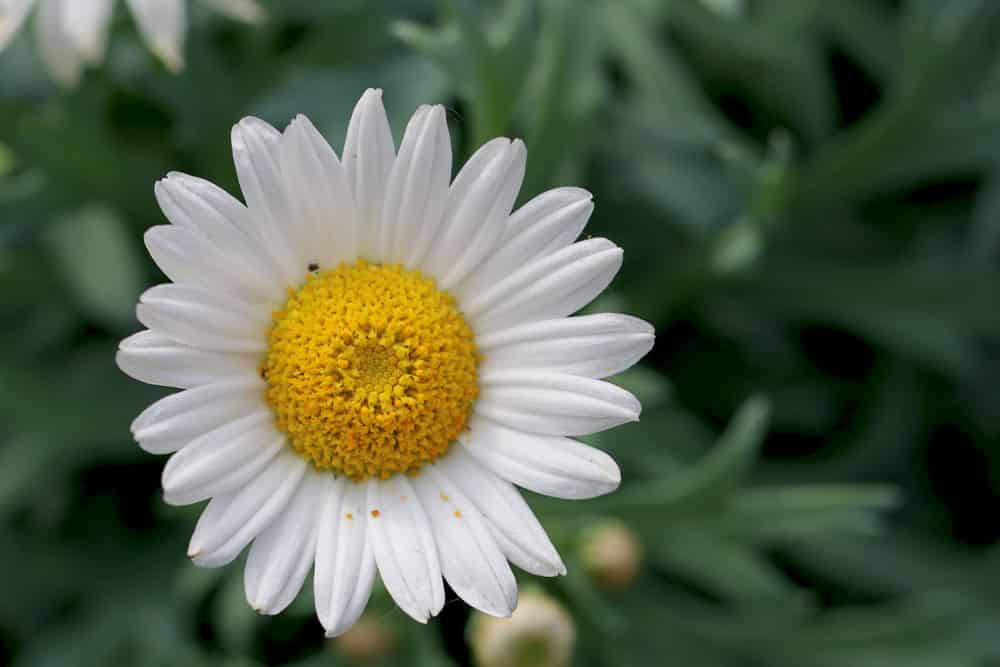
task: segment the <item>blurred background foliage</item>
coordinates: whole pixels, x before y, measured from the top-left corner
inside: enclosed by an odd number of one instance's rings
[[[164,506],[158,488],[161,463],[129,442],[128,422],[162,392],[126,379],[112,363],[117,341],[137,328],[132,307],[140,291],[161,279],[142,249],[142,230],[163,222],[152,196],[153,181],[174,169],[237,188],[228,148],[230,125],[250,113],[283,127],[295,113],[306,113],[339,148],[352,105],[365,87],[381,86],[397,133],[418,102],[446,102],[459,155],[497,134],[525,137],[530,151],[524,199],[552,185],[577,184],[594,191],[597,209],[587,233],[608,236],[626,248],[626,264],[613,290],[592,308],[627,311],[656,323],[658,344],[643,366],[618,378],[644,400],[643,422],[590,438],[620,460],[625,481],[617,494],[580,504],[530,498],[570,566],[567,578],[529,582],[563,603],[577,624],[576,665],[684,665],[688,667],[984,667],[1000,665],[1000,506],[1000,274],[1000,3],[990,0],[589,0],[433,1],[283,0],[269,3],[270,21],[253,29],[193,8],[187,71],[171,77],[143,49],[125,12],[119,12],[108,62],[73,92],[57,91],[40,66],[29,34],[0,55],[0,652],[0,663],[18,667],[136,665],[428,665],[470,664],[469,611],[455,601],[427,628],[411,623],[378,593],[371,606],[380,650],[366,652],[324,640],[307,592],[280,618],[258,618],[243,601],[241,567],[197,571],[183,555],[198,509]],[[611,587],[585,544],[609,520],[627,528],[639,547]]]

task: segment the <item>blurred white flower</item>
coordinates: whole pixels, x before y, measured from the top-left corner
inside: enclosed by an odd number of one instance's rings
[[[590,192],[568,186],[545,192],[511,212],[525,173],[526,150],[522,141],[497,138],[483,145],[452,180],[452,154],[444,107],[423,106],[412,116],[397,152],[378,90],[368,90],[354,109],[341,159],[306,117],[298,116],[283,133],[257,118],[245,118],[232,131],[233,154],[246,206],[207,181],[176,173],[156,185],[159,204],[172,224],[149,229],[145,241],[155,261],[174,283],[153,287],[142,296],[136,312],[147,329],[121,342],[118,366],[137,380],[185,389],[148,407],[132,425],[138,444],[151,453],[172,454],[162,477],[167,503],[185,505],[211,499],[195,529],[188,552],[198,566],[217,567],[233,561],[252,541],[244,575],[248,603],[262,613],[277,614],[293,601],[313,566],[316,612],[331,637],[347,631],[366,606],[376,571],[401,610],[423,623],[444,605],[443,577],[461,598],[484,613],[506,617],[517,604],[517,585],[508,561],[537,576],[564,574],[563,561],[514,484],[553,497],[580,500],[612,492],[620,482],[620,469],[608,454],[573,439],[638,419],[640,404],[632,394],[601,379],[630,367],[652,348],[653,328],[638,318],[610,313],[568,317],[605,290],[622,264],[622,250],[602,237],[575,242],[593,210]]]
[[[103,59],[112,18],[114,0],[0,0],[0,52],[4,49],[24,25],[32,10],[36,9],[35,30],[41,59],[56,81],[70,88],[78,83],[85,65],[95,65]],[[125,0],[146,43],[170,71],[179,71],[184,65],[183,53],[187,27],[186,0]],[[203,0],[206,4],[235,19],[250,22],[262,20],[265,12],[255,0]]]

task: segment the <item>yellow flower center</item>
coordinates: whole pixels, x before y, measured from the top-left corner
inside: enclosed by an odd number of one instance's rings
[[[291,293],[283,309],[275,313],[262,373],[267,382],[266,399],[275,414],[277,427],[287,434],[291,447],[320,470],[331,470],[357,480],[413,471],[443,454],[466,426],[469,411],[478,393],[474,335],[449,294],[436,288],[432,280],[396,265],[378,265],[359,260],[319,274],[311,274],[304,285]]]

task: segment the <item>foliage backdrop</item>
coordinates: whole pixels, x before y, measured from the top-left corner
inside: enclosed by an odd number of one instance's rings
[[[140,291],[161,279],[141,247],[142,230],[163,222],[152,196],[152,182],[174,169],[202,176],[237,192],[228,146],[230,125],[248,113],[283,127],[295,113],[306,113],[338,148],[352,105],[365,87],[381,86],[397,133],[417,103],[445,102],[459,155],[497,134],[524,137],[530,152],[525,198],[553,185],[579,184],[593,191],[598,208],[587,233],[608,236],[626,248],[626,264],[612,292],[592,308],[628,311],[656,323],[658,344],[643,366],[618,377],[645,402],[642,422],[592,438],[621,462],[625,483],[610,497],[573,505],[531,498],[572,570],[566,579],[532,582],[565,602],[579,627],[575,664],[806,667],[986,667],[1000,664],[1000,511],[1000,296],[1000,4],[989,0],[749,0],[745,3],[689,0],[336,1],[284,0],[269,3],[270,21],[254,30],[193,8],[187,71],[171,77],[143,50],[124,11],[119,12],[108,62],[73,92],[57,91],[41,71],[29,34],[0,56],[0,628],[0,663],[19,667],[133,665],[339,665],[347,660],[324,642],[307,592],[280,618],[258,618],[243,601],[241,567],[197,571],[183,556],[198,509],[164,506],[157,490],[161,463],[129,442],[128,422],[161,392],[126,379],[112,363],[117,341],[138,328],[132,308]],[[640,536],[646,552],[641,578],[625,593],[602,593],[583,573],[576,544],[587,527],[605,516],[621,518]],[[398,638],[386,665],[467,664],[466,610],[454,602],[427,628],[411,623],[381,597],[372,604]]]

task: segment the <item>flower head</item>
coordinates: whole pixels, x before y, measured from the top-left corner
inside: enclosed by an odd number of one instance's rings
[[[85,65],[95,65],[103,59],[112,18],[113,0],[0,0],[0,52],[4,49],[25,23],[30,12],[37,7],[35,26],[38,48],[43,62],[58,83],[71,87],[78,83]],[[150,49],[172,72],[183,68],[183,52],[187,26],[186,13],[186,0],[126,0],[142,37]],[[263,9],[253,0],[204,0],[210,6],[235,19],[250,22],[260,21],[264,16]]]
[[[262,613],[279,613],[295,596],[313,567],[317,614],[331,637],[345,632],[364,610],[377,572],[399,608],[423,623],[445,603],[442,576],[467,603],[486,613],[505,617],[516,607],[516,583],[508,562],[543,577],[566,572],[542,526],[513,485],[559,498],[587,498],[613,491],[621,477],[610,456],[570,438],[638,419],[640,404],[629,392],[599,379],[630,367],[653,346],[653,328],[637,318],[612,313],[568,317],[605,289],[621,265],[622,251],[604,238],[576,241],[593,208],[589,192],[572,187],[550,190],[511,212],[525,171],[524,143],[501,138],[486,143],[451,180],[452,156],[443,107],[420,107],[413,116],[396,151],[379,92],[369,89],[354,110],[341,160],[312,124],[301,115],[282,133],[256,118],[243,119],[232,132],[234,158],[246,206],[205,180],[174,173],[156,185],[157,199],[170,223],[147,231],[149,253],[173,283],[153,287],[141,297],[136,314],[148,329],[123,341],[116,361],[125,372],[142,381],[184,389],[150,406],[133,424],[134,436],[146,451],[172,454],[162,475],[166,501],[174,505],[209,501],[194,532],[188,553],[198,566],[224,566],[251,544],[244,577],[249,604]]]

